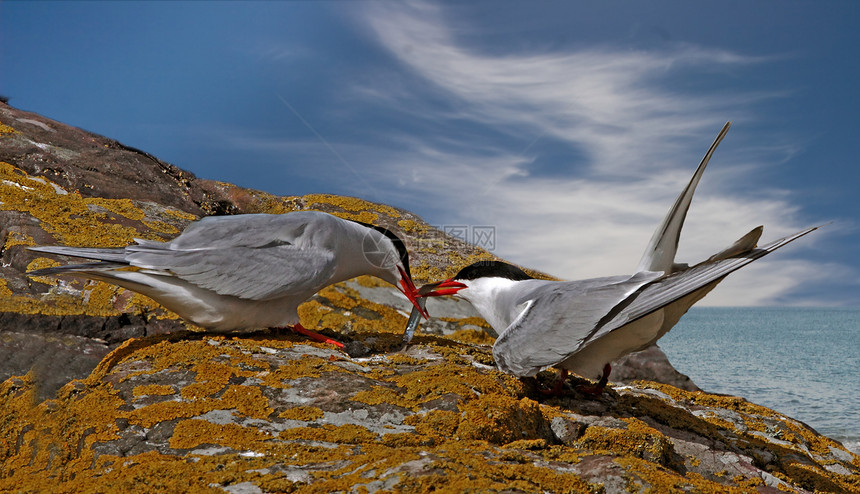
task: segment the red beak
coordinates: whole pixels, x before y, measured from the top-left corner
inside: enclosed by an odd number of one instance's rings
[[[417,299],[421,296],[415,286],[411,279],[405,271],[404,269],[398,266],[401,275],[401,279],[400,281],[402,288],[401,290],[419,312],[425,319],[429,319],[429,314],[419,304]]]
[[[432,297],[450,295],[455,295],[458,291],[468,287],[466,284],[450,279],[448,279],[443,281],[424,285],[418,292],[420,297]]]

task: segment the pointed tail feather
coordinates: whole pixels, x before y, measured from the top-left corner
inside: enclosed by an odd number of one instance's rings
[[[694,193],[700,179],[713,153],[730,128],[732,122],[727,122],[718,135],[703,158],[693,176],[653,235],[638,266],[637,271],[660,271],[666,273],[672,272],[679,239],[682,227]]]
[[[730,246],[707,259],[705,262],[711,262],[721,260],[740,255],[755,248],[763,232],[763,226],[759,226],[746,234]]]
[[[58,246],[35,246],[33,247],[28,247],[28,250],[40,252],[82,258],[113,262],[116,263],[127,264],[125,248],[89,248]]]
[[[730,257],[722,257],[715,260],[707,260],[682,272],[674,274],[652,283],[642,288],[629,305],[628,305],[595,333],[594,340],[628,323],[646,315],[712,283],[717,283],[729,274],[793,241],[818,229],[820,227],[811,227],[791,235]],[[745,239],[752,238],[758,230],[754,229],[735,244]]]
[[[29,276],[53,276],[67,274],[82,276],[87,276],[94,271],[101,271],[125,267],[126,264],[110,262],[99,262],[97,263],[91,263],[64,265],[40,269],[25,273]]]

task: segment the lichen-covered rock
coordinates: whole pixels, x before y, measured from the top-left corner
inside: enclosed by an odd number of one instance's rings
[[[92,491],[189,490],[231,491],[241,485],[244,492],[423,491],[590,492],[690,491],[701,492],[860,492],[860,458],[799,422],[739,398],[705,394],[647,382],[612,388],[598,400],[579,395],[571,387],[565,396],[545,400],[536,388],[554,377],[546,373],[533,380],[519,380],[488,366],[489,348],[426,335],[404,354],[383,351],[398,335],[386,329],[357,328],[352,336],[371,347],[371,357],[353,358],[333,347],[267,332],[241,337],[226,337],[202,333],[159,335],[130,340],[109,354],[88,378],[65,385],[57,398],[37,404],[29,377],[8,379],[0,388],[0,486],[0,490],[70,492]]]
[[[615,380],[648,379],[612,389],[600,399],[588,399],[568,387],[566,395],[548,400],[536,390],[555,379],[549,372],[524,381],[495,371],[486,323],[464,301],[431,299],[427,308],[436,317],[425,323],[407,352],[397,352],[410,305],[395,289],[376,279],[363,277],[326,288],[299,309],[302,323],[345,342],[348,352],[276,332],[216,336],[190,326],[145,297],[103,283],[28,277],[25,272],[58,262],[25,249],[29,245],[58,243],[99,246],[127,245],[134,238],[167,239],[202,215],[317,209],[351,219],[384,225],[401,233],[409,246],[417,283],[448,277],[467,264],[495,256],[443,234],[407,211],[358,199],[318,194],[299,197],[280,197],[204,180],[120,143],[0,104],[0,380],[0,491],[103,492],[291,492],[367,491],[651,492],[860,492],[860,458],[798,422],[739,398],[702,394],[653,347],[614,366]]]

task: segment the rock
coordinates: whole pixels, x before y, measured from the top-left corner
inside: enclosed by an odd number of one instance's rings
[[[672,386],[689,391],[696,391],[700,390],[689,377],[679,372],[672,366],[664,352],[655,344],[639,352],[635,352],[621,358],[612,364],[612,372],[610,376],[613,381],[627,383],[638,380],[649,380],[672,385]]]
[[[286,492],[305,488],[314,491],[426,491],[434,489],[521,492],[733,491],[858,492],[860,458],[801,423],[739,398],[704,394],[675,370],[656,346],[614,364],[613,387],[598,400],[579,395],[569,386],[565,395],[549,400],[536,391],[556,378],[548,372],[523,381],[495,371],[487,325],[467,304],[451,299],[429,301],[428,310],[437,317],[424,324],[408,349],[398,352],[410,305],[391,286],[366,276],[328,287],[299,309],[303,324],[346,342],[348,352],[276,332],[214,336],[189,325],[145,297],[101,283],[28,277],[25,272],[57,262],[25,249],[29,245],[57,243],[100,246],[127,245],[134,238],[167,239],[202,215],[318,209],[351,219],[385,225],[405,236],[417,283],[448,277],[467,264],[494,256],[433,229],[410,212],[357,199],[325,195],[282,197],[199,179],[144,152],[0,103],[0,353],[0,491],[139,491]]]
[[[375,329],[358,328],[353,336],[371,346],[371,357],[353,358],[333,347],[303,340],[297,336],[266,333],[240,337],[194,333],[159,335],[130,340],[105,357],[90,377],[64,385],[57,398],[36,404],[30,377],[8,379],[0,388],[0,458],[6,467],[0,475],[0,490],[51,490],[55,491],[237,489],[241,492],[330,491],[426,491],[587,492],[672,491],[719,492],[857,492],[860,485],[860,458],[801,423],[739,398],[686,391],[667,385],[646,382],[613,388],[597,400],[573,393],[545,400],[534,383],[519,380],[480,363],[491,357],[489,348],[425,336],[413,354],[384,353],[389,337],[379,338]]]

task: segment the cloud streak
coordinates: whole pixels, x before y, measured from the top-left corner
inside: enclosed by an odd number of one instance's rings
[[[665,51],[628,51],[604,47],[554,53],[484,54],[453,34],[443,10],[425,2],[406,5],[386,3],[369,8],[364,18],[379,43],[423,85],[424,92],[396,80],[388,92],[385,80],[373,79],[373,90],[359,88],[356,94],[373,95],[375,104],[390,104],[391,108],[420,107],[423,118],[444,127],[446,122],[468,122],[510,137],[503,145],[479,139],[475,150],[468,143],[430,134],[419,139],[395,136],[401,151],[375,156],[374,180],[399,190],[395,202],[420,209],[422,195],[428,203],[451,205],[442,215],[453,224],[497,225],[497,254],[513,261],[570,279],[632,272],[652,232],[690,176],[724,119],[752,120],[751,105],[774,94],[723,94],[712,91],[677,92],[661,88],[668,79],[686,71],[714,75],[764,61],[758,57],[682,45]],[[755,197],[741,197],[736,187],[758,163],[744,162],[735,168],[726,162],[740,151],[730,136],[718,151],[711,164],[720,180],[708,187],[710,169],[691,209],[682,238],[679,262],[697,262],[720,250],[760,223],[765,225],[765,241],[800,229],[798,208],[791,205],[787,191],[757,188]],[[818,281],[828,273],[808,261],[787,259],[781,251],[779,262],[736,273],[728,290],[716,290],[705,302],[722,305],[764,305],[782,300],[804,280]],[[567,168],[560,162],[551,176],[535,172],[535,162],[541,157],[539,140],[567,147],[579,160]],[[426,102],[428,88],[444,105]]]

